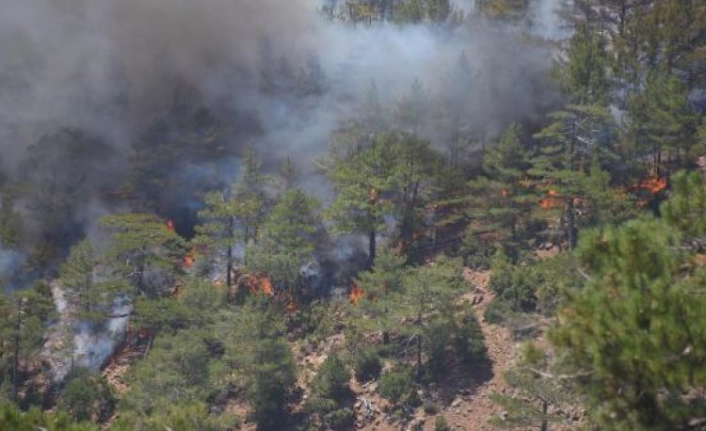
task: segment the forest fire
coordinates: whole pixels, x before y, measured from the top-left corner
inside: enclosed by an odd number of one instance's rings
[[[668,179],[652,172],[651,174],[635,185],[627,189],[627,193],[636,194],[638,198],[637,203],[638,207],[645,207],[653,203],[657,202],[656,198],[669,187]]]
[[[547,209],[554,208],[560,205],[561,201],[559,197],[559,193],[555,190],[551,189],[547,191],[547,197],[540,200],[540,208]]]
[[[365,292],[361,287],[356,284],[353,284],[353,286],[349,296],[349,299],[352,304],[357,305],[362,298],[364,297],[365,293]]]
[[[166,224],[167,229],[171,232],[175,232],[175,224],[173,220],[171,219],[169,219]]]
[[[643,180],[639,185],[639,187],[648,191],[652,194],[655,195],[663,191],[667,188],[668,184],[667,179],[654,175],[652,175]]]
[[[293,292],[280,289],[276,290],[271,278],[266,275],[244,274],[239,280],[238,284],[247,292],[252,295],[262,295],[277,303],[281,304],[288,313],[296,312],[299,308]]]
[[[186,269],[189,269],[193,267],[195,263],[195,256],[193,250],[192,250],[184,256],[183,260],[183,264]]]
[[[251,287],[252,293],[262,293],[271,298],[275,296],[273,285],[271,280],[268,276],[264,275],[257,278],[257,284]]]

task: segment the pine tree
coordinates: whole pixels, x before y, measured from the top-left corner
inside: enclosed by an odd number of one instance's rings
[[[665,220],[639,219],[621,226],[592,231],[584,236],[578,249],[581,264],[586,274],[584,289],[570,291],[568,304],[559,311],[559,326],[552,334],[553,343],[575,377],[577,389],[589,397],[589,405],[593,406],[594,420],[606,429],[693,429],[704,413],[704,398],[694,390],[703,386],[706,376],[703,369],[706,334],[702,310],[706,303],[702,290],[705,275],[697,246],[690,244],[689,238],[701,230],[698,222],[694,226],[681,220],[697,220],[704,209],[699,196],[703,195],[704,184],[695,173],[692,177],[678,176],[674,199],[664,204]]]
[[[518,125],[512,124],[500,139],[496,146],[487,152],[484,157],[484,176],[469,182],[466,215],[470,220],[471,234],[491,234],[496,241],[504,241],[508,247],[517,246],[520,235],[519,228],[528,226],[530,211],[537,204],[530,189],[526,172],[529,167],[528,153],[524,149],[520,140],[520,129]]]
[[[122,193],[137,211],[152,212],[162,217],[176,218],[183,214],[177,221],[194,219],[196,215],[194,210],[184,203],[190,200],[200,199],[214,183],[220,181],[218,169],[223,160],[234,155],[236,149],[228,143],[228,131],[215,112],[202,106],[198,106],[193,99],[193,93],[187,89],[180,88],[175,91],[173,106],[144,129],[133,143],[129,157],[129,165],[122,188]],[[193,166],[209,166],[214,174],[196,176],[183,173]]]
[[[697,117],[690,104],[687,87],[674,75],[662,76],[658,72],[649,74],[644,90],[634,95],[628,102],[628,110],[630,117],[627,133],[630,138],[634,140],[638,158],[642,160],[649,157],[651,171],[662,177],[670,169],[682,167],[689,156],[693,157],[692,150],[696,140],[697,126]]]
[[[270,178],[262,174],[262,165],[251,149],[246,149],[244,154],[241,174],[238,180],[226,192],[212,192],[206,195],[205,202],[205,208],[198,213],[203,222],[196,229],[198,234],[193,243],[209,246],[216,253],[225,253],[225,264],[226,286],[231,287],[233,283],[232,276],[234,266],[236,262],[234,252],[238,243],[245,249],[244,264],[248,263],[247,254],[248,245],[257,241],[259,231],[270,203],[266,188],[270,182]],[[294,175],[290,165],[288,175]]]
[[[185,242],[170,226],[167,222],[154,215],[137,213],[127,213],[116,215],[109,215],[101,219],[101,224],[111,232],[111,244],[106,256],[120,277],[133,282],[138,294],[153,297],[162,295],[158,288],[163,286],[153,286],[146,282],[145,276],[148,270],[163,270],[169,275],[176,273],[185,249]]]
[[[97,268],[101,262],[89,240],[83,240],[71,249],[71,252],[67,260],[60,269],[60,281],[66,291],[71,306],[74,310],[77,318],[95,323],[100,323],[107,318],[112,308],[115,291],[116,283],[100,278],[105,276],[98,273]]]
[[[408,271],[403,278],[404,290],[394,298],[395,306],[394,313],[401,318],[410,320],[414,323],[403,328],[410,340],[414,342],[415,359],[418,377],[424,372],[423,364],[424,351],[432,345],[430,339],[439,335],[438,331],[428,331],[427,326],[432,322],[451,318],[454,308],[453,302],[460,293],[465,285],[462,274],[460,261],[440,259],[433,266],[416,268]]]
[[[289,347],[282,335],[285,331],[283,316],[279,309],[253,301],[229,312],[220,314],[214,327],[215,339],[222,340],[225,350],[222,360],[226,366],[223,379],[245,389],[245,394],[253,410],[253,417],[258,425],[258,429],[271,430],[285,429],[287,414],[287,402],[297,380],[297,368]]]
[[[529,172],[535,179],[534,190],[539,193],[540,205],[550,217],[560,216],[559,224],[570,249],[576,246],[580,224],[578,208],[583,200],[588,198],[584,186],[591,162],[597,157],[602,160],[612,155],[612,137],[615,125],[607,108],[610,98],[610,83],[607,77],[607,56],[605,38],[596,23],[589,20],[578,23],[568,47],[566,60],[558,65],[555,72],[570,101],[562,109],[549,114],[550,124],[534,136],[540,144]]]
[[[15,208],[16,194],[7,188],[0,187],[0,246],[5,247],[17,247],[21,244],[23,233],[23,222],[21,216]]]
[[[37,289],[33,288],[28,290],[0,295],[0,312],[4,316],[0,323],[0,339],[1,343],[0,358],[2,358],[2,377],[9,376],[12,388],[11,399],[18,402],[18,392],[21,382],[21,366],[23,362],[27,368],[30,364],[30,357],[36,353],[43,344],[46,324],[53,311],[53,305],[50,298],[41,293]]]
[[[577,243],[580,224],[577,208],[583,200],[588,199],[585,187],[589,166],[594,157],[606,151],[605,134],[610,128],[610,117],[604,109],[595,105],[569,105],[563,110],[550,115],[556,121],[534,136],[544,143],[539,152],[533,159],[533,167],[528,171],[535,179],[535,189],[539,194],[540,206],[548,215],[558,215],[561,221],[560,225],[563,231],[563,236],[570,248],[574,248]]]
[[[429,102],[427,92],[420,81],[415,80],[410,88],[408,93],[397,103],[393,113],[395,124],[398,129],[414,135],[422,133],[425,129]]]
[[[265,217],[266,213],[270,206],[270,200],[267,194],[267,188],[271,181],[269,177],[263,174],[262,169],[262,164],[253,151],[249,148],[245,150],[242,161],[243,169],[240,180],[233,187],[232,198],[237,204],[237,216],[240,221],[243,233],[243,239],[246,244],[257,242],[259,229],[261,224]]]
[[[206,245],[209,249],[209,253],[225,253],[225,265],[226,285],[229,289],[233,283],[233,270],[235,262],[234,249],[243,235],[238,233],[239,226],[237,218],[239,214],[236,201],[231,198],[232,194],[225,192],[211,192],[205,196],[205,207],[199,213],[202,223],[196,227],[197,235],[192,242],[199,245]]]
[[[390,342],[390,333],[398,325],[393,311],[397,297],[402,294],[404,287],[404,276],[406,272],[405,258],[397,255],[394,251],[388,248],[383,248],[377,259],[375,267],[367,271],[360,272],[354,282],[355,291],[351,293],[352,310],[370,317],[370,319],[356,319],[357,323],[361,325],[368,323],[374,325],[374,329],[381,331],[384,345]]]
[[[206,398],[211,388],[209,374],[210,357],[203,335],[197,330],[187,330],[174,335],[163,334],[155,338],[153,346],[145,359],[137,364],[131,374],[130,390],[122,401],[122,408],[139,416],[146,416],[166,409],[171,405],[189,404]]]
[[[335,222],[335,229],[340,232],[365,234],[368,238],[370,266],[374,265],[377,248],[378,233],[385,228],[384,216],[392,212],[392,204],[383,198],[390,190],[390,176],[394,163],[390,146],[384,145],[381,139],[375,138],[369,148],[351,147],[345,145],[332,147],[331,155],[325,163],[324,169],[337,195],[335,200],[327,210],[326,216]]]
[[[260,238],[257,244],[252,247],[252,255],[248,267],[254,271],[268,275],[271,279],[277,292],[287,292],[292,295],[301,293],[294,291],[296,287],[301,285],[300,274],[301,267],[312,257],[315,249],[315,235],[321,227],[321,223],[317,213],[319,205],[318,201],[308,196],[299,189],[291,189],[284,194],[280,202],[273,207],[269,215],[262,224]]]
[[[505,379],[511,387],[508,395],[495,393],[491,395],[491,399],[503,409],[505,413],[502,417],[496,417],[491,421],[496,425],[508,429],[538,429],[542,431],[549,431],[552,423],[566,424],[570,419],[563,407],[576,401],[575,397],[558,376],[552,373],[556,371],[552,367],[543,351],[531,344],[525,344],[519,353],[519,362],[505,374]]]
[[[428,142],[407,134],[387,132],[374,137],[369,145],[351,147],[348,142],[333,147],[329,159],[325,161],[324,169],[338,195],[327,211],[327,216],[336,223],[336,228],[339,232],[368,234],[370,263],[374,265],[378,235],[386,226],[385,217],[395,216],[403,245],[409,245],[414,234],[420,226],[422,212],[431,191],[432,180],[439,165],[439,158],[431,148]]]

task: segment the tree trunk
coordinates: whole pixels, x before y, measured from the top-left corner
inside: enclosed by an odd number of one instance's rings
[[[416,324],[420,327],[419,332],[417,336],[417,378],[421,380],[422,374],[422,316],[421,308],[418,313],[417,320]]]
[[[12,399],[16,401],[17,397],[19,381],[19,361],[20,339],[20,331],[22,323],[22,300],[18,298],[17,309],[17,317],[14,328],[15,332],[13,339],[13,352],[12,375]]]
[[[233,253],[232,250],[232,246],[228,246],[227,249],[227,257],[226,280],[226,284],[228,288],[232,288],[232,279],[233,261],[232,257]]]
[[[376,232],[373,228],[369,233],[369,260],[370,258],[369,264],[371,269],[374,268],[374,265],[376,257]]]
[[[233,217],[229,217],[229,226],[228,237],[231,242],[227,247],[227,270],[226,279],[227,287],[230,288],[232,287],[232,281],[233,259],[233,249],[232,242],[234,238],[235,234],[234,229],[234,221]]]
[[[548,420],[548,403],[546,400],[542,400],[542,418],[541,431],[549,431]]]
[[[139,262],[137,268],[137,288],[139,293],[141,294],[145,294],[144,277],[145,265],[143,256],[139,256]]]
[[[152,347],[155,336],[153,333],[150,333],[148,340],[148,342],[142,359],[147,358],[147,357]]]
[[[567,199],[566,207],[567,237],[569,249],[573,250],[577,244],[577,238],[578,234],[576,224],[575,210],[573,201],[573,197],[569,196]]]

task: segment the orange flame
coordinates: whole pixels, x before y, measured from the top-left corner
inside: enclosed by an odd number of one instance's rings
[[[505,189],[502,189],[501,193],[502,197],[508,197],[510,194],[509,190]]]
[[[541,208],[546,209],[553,208],[559,206],[561,201],[558,197],[559,193],[555,190],[547,190],[547,198],[540,200],[540,204]]]
[[[195,263],[195,259],[194,255],[190,252],[184,256],[183,262],[185,269],[189,269],[193,267]]]
[[[271,298],[275,297],[274,293],[274,289],[271,281],[269,277],[265,275],[245,275],[245,285],[249,290],[251,294],[258,294],[262,293]]]
[[[175,226],[174,221],[170,219],[170,220],[167,221],[166,226],[167,224],[167,229],[171,232],[175,232]]]
[[[293,313],[298,311],[298,305],[295,299],[295,295],[290,291],[284,291],[280,290],[276,292],[270,277],[266,275],[246,275],[245,285],[253,295],[263,294],[275,302],[284,305],[284,309],[289,313]]]
[[[263,276],[259,278],[260,291],[262,292],[269,297],[274,297],[274,289],[271,280],[268,276]]]
[[[666,189],[668,184],[666,179],[658,176],[650,176],[641,182],[639,186],[644,189],[648,190],[651,194],[657,194]]]
[[[298,309],[297,303],[290,299],[287,303],[286,307],[285,308],[287,312],[292,313],[294,313],[299,310]]]
[[[355,284],[354,284],[352,288],[351,292],[349,296],[349,299],[352,304],[357,305],[360,300],[362,299],[365,294],[365,292],[362,288]]]

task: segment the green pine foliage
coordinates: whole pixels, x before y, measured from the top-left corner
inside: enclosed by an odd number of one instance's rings
[[[439,167],[440,159],[431,148],[429,142],[404,133],[389,132],[374,136],[371,143],[357,144],[346,141],[339,141],[332,146],[330,156],[321,163],[338,196],[325,213],[335,224],[336,232],[362,234],[368,236],[370,264],[374,266],[378,237],[386,228],[385,217],[394,217],[398,222],[398,236],[404,248],[410,247],[416,231],[421,228],[423,209],[431,191],[433,174]]]
[[[78,424],[68,415],[64,413],[60,413],[55,415],[42,412],[36,407],[26,412],[20,411],[15,405],[4,403],[0,408],[0,429],[4,429],[18,431],[35,431],[38,429],[45,429],[48,431],[96,431],[100,428],[90,423],[84,423]]]
[[[351,400],[352,393],[349,387],[350,371],[341,358],[335,353],[328,356],[319,369],[311,385],[311,395],[304,409],[315,416],[311,422],[321,429],[330,428],[336,430],[343,430],[350,429],[354,422],[354,413],[346,404]]]
[[[80,422],[94,422],[103,423],[112,416],[117,402],[113,387],[101,376],[86,369],[76,368],[67,379],[68,383],[60,395],[58,405],[60,411],[67,412],[71,417]]]
[[[504,412],[502,416],[493,418],[492,423],[504,429],[533,429],[548,430],[568,425],[571,419],[568,413],[575,396],[569,389],[556,375],[552,374],[555,370],[542,350],[531,344],[524,344],[520,350],[517,364],[505,374],[505,379],[512,389],[511,396],[497,393],[490,395],[494,402],[502,408]]]
[[[118,276],[131,282],[139,295],[146,295],[152,297],[163,295],[163,286],[151,282],[146,277],[148,270],[163,271],[169,274],[175,274],[177,270],[185,249],[185,241],[169,227],[169,222],[154,215],[145,213],[128,213],[117,215],[108,215],[101,219],[101,223],[111,234],[111,243],[106,256],[116,271]]]
[[[14,292],[10,294],[0,293],[0,312],[4,318],[0,321],[0,338],[2,342],[0,352],[0,373],[4,382],[9,382],[11,388],[9,398],[13,401],[20,401],[19,389],[30,366],[34,364],[35,355],[43,345],[47,323],[53,316],[54,309],[50,298],[38,288],[39,284],[27,290]]]
[[[703,399],[692,391],[703,384],[701,346],[706,338],[701,321],[703,270],[697,249],[682,244],[688,241],[691,227],[674,218],[675,209],[690,196],[703,194],[704,183],[698,174],[688,175],[677,176],[679,186],[673,199],[664,205],[665,212],[672,215],[663,220],[645,219],[636,220],[619,227],[596,230],[586,235],[579,249],[579,257],[588,277],[583,289],[572,293],[569,302],[559,310],[560,325],[553,333],[554,342],[576,373],[584,377],[578,380],[578,390],[591,398],[593,419],[607,429],[685,429],[703,414]],[[683,218],[697,217],[703,207],[697,204],[681,207]]]
[[[303,288],[300,278],[300,269],[307,262],[311,260],[316,247],[315,243],[316,235],[322,227],[318,212],[319,203],[299,189],[292,189],[284,193],[279,203],[273,207],[269,214],[262,224],[259,241],[251,249],[251,257],[248,268],[254,272],[267,274],[272,280],[276,291],[294,293],[297,297],[302,297],[299,287]]]

